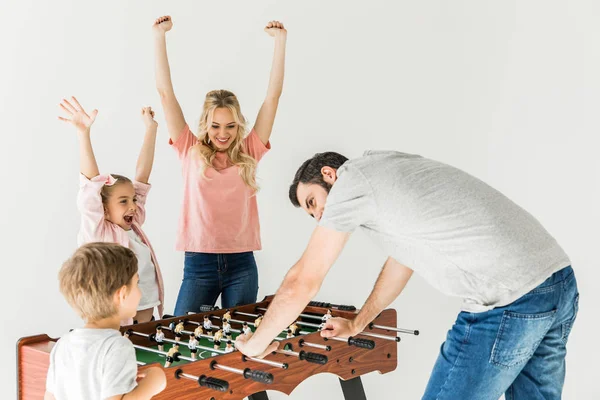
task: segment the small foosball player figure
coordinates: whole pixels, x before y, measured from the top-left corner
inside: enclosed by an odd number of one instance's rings
[[[326,323],[324,322],[320,324],[318,328],[319,331],[323,330],[324,328],[325,330]]]
[[[289,330],[291,331],[292,335],[296,335],[298,330],[298,327],[295,321],[293,324],[289,326]]]
[[[228,340],[226,345],[225,352],[226,353],[230,353],[234,351],[235,349],[231,340]]]
[[[197,356],[197,347],[199,343],[195,335],[191,334],[189,338],[188,345],[189,350],[190,348],[191,358],[195,360],[196,360]]]
[[[213,341],[214,347],[214,349],[219,349],[220,347],[221,341],[223,337],[223,333],[222,330],[219,329],[218,331],[214,333]]]
[[[258,314],[258,317],[256,318],[254,322],[255,326],[255,328],[258,328],[261,322],[262,322],[263,316],[262,314]]]
[[[203,326],[206,331],[207,334],[212,336],[212,323],[207,315],[205,315],[203,321]]]
[[[333,317],[332,314],[332,310],[330,309],[328,309],[326,314],[323,315],[322,320],[323,322],[327,322],[329,319]]]
[[[230,334],[231,326],[228,319],[224,318],[223,317],[222,323],[222,327],[223,333],[227,336],[231,335]]]
[[[170,366],[171,364],[174,360],[174,355],[177,353],[179,353],[179,344],[173,344],[173,345],[169,350],[167,353],[165,365],[164,364],[165,368],[171,367]]]
[[[242,329],[242,333],[245,335],[249,335],[252,331],[250,327],[247,322],[244,322],[243,325]]]
[[[179,321],[175,327],[174,329],[175,337],[176,335],[175,340],[179,342],[180,341],[182,336],[182,332],[184,329],[184,323],[183,321]]]
[[[157,344],[159,352],[160,351],[164,351],[164,341],[165,335],[163,331],[161,326],[157,326],[156,329],[155,338],[154,338]]]
[[[287,339],[295,337],[294,336],[294,334],[293,334],[291,329],[288,329],[287,332],[286,337]]]
[[[223,319],[227,319],[225,320],[229,321],[231,320],[231,313],[229,309],[227,309],[225,314],[223,315]]]
[[[194,331],[194,334],[197,340],[201,340],[200,339],[204,332],[203,333],[203,328],[200,324]]]

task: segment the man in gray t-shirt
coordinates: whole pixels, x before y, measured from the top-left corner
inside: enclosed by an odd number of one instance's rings
[[[550,398],[561,391],[564,378],[564,346],[577,311],[578,297],[575,279],[568,257],[556,241],[534,217],[496,190],[478,179],[454,167],[419,156],[390,151],[366,152],[362,157],[351,160],[337,153],[321,153],[308,160],[300,167],[290,188],[290,200],[318,221],[318,225],[301,260],[290,270],[254,337],[237,348],[249,355],[260,354],[285,325],[295,318],[317,292],[325,276],[355,228],[362,228],[389,256],[368,300],[353,321],[337,318],[329,319],[322,337],[357,335],[387,306],[397,297],[415,271],[441,292],[463,299],[462,311],[449,334],[433,372],[424,398],[470,398],[474,388],[482,398],[497,398],[510,388],[511,393],[530,393],[535,390]],[[466,369],[456,375],[456,366],[463,358],[470,360]],[[475,353],[481,359],[480,363],[471,361]],[[536,374],[535,381],[523,377]],[[463,345],[469,340],[474,344],[470,347]]]

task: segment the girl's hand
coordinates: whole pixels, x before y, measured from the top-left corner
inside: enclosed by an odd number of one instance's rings
[[[63,121],[70,123],[77,128],[78,133],[85,132],[89,132],[91,125],[93,124],[98,113],[98,110],[94,109],[89,116],[83,108],[79,103],[75,97],[71,97],[74,105],[65,99],[60,103],[60,107],[68,114],[68,119],[60,116],[58,118]]]
[[[153,31],[156,33],[165,33],[172,29],[173,24],[170,16],[163,16],[156,19],[153,25]]]
[[[141,111],[141,113],[142,119],[147,129],[151,127],[156,128],[158,125],[156,121],[154,119],[154,111],[150,108],[152,107],[143,107]]]
[[[278,37],[280,36],[285,38],[287,35],[287,31],[284,27],[283,23],[273,20],[268,23],[264,29],[271,37]]]

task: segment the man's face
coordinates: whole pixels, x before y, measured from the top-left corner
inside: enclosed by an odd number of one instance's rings
[[[302,208],[312,217],[318,222],[322,217],[328,194],[328,191],[322,185],[311,183],[299,183],[297,190],[297,198]],[[331,187],[337,178],[336,174],[336,170],[329,167],[323,167],[322,171],[323,180]]]

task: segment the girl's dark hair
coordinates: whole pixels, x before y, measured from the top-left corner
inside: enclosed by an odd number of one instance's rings
[[[321,169],[326,166],[337,169],[343,165],[348,159],[347,157],[335,152],[316,153],[314,156],[303,163],[297,171],[291,184],[289,190],[289,199],[295,207],[300,207],[297,195],[297,191],[299,183],[310,184],[317,184],[323,187],[328,193],[332,185],[331,185],[324,181],[322,176]]]

